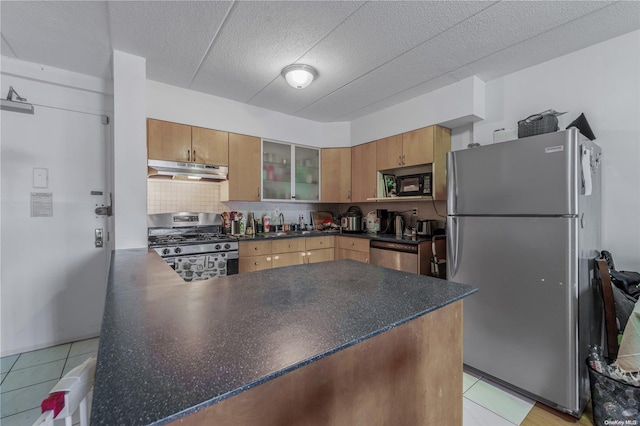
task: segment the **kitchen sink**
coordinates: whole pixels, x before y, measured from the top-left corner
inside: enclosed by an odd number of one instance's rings
[[[312,234],[318,234],[322,233],[322,231],[318,231],[307,230],[303,231],[297,231],[275,232],[268,232],[270,233],[258,234],[261,236],[265,238],[271,238],[289,236],[307,235]]]

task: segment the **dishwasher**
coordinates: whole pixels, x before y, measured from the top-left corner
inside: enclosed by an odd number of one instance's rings
[[[370,264],[385,267],[392,269],[416,274],[419,273],[418,244],[411,244],[399,242],[382,241],[372,240],[370,243]]]

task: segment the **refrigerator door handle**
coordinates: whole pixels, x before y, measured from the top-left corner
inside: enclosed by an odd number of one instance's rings
[[[457,180],[456,165],[455,156],[455,152],[448,152],[446,159],[447,183],[447,206],[448,214],[457,214],[457,201],[456,197],[457,193],[457,186],[456,182]]]
[[[447,247],[446,245],[448,263],[447,264],[449,269],[447,272],[447,278],[453,278],[457,272],[458,266],[459,235],[459,229],[458,218],[449,216],[449,222],[447,232]]]

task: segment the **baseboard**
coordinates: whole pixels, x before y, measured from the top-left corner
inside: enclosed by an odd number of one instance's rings
[[[92,333],[88,335],[77,336],[73,338],[62,339],[31,346],[24,347],[7,351],[0,351],[0,357],[5,357],[46,348],[59,345],[66,344],[78,341],[92,338],[99,337],[99,334]]]

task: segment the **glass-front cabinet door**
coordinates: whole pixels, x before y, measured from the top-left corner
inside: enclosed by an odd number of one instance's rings
[[[294,191],[296,200],[311,201],[319,201],[319,179],[320,175],[319,160],[319,149],[305,147],[299,146],[295,146],[295,170]]]
[[[319,149],[306,147],[271,141],[263,140],[262,149],[263,153],[262,180],[262,200],[319,201]]]

